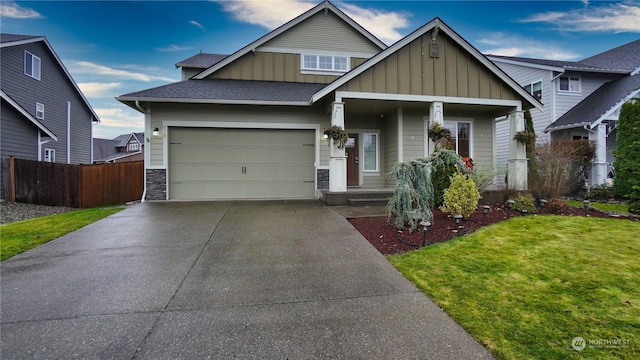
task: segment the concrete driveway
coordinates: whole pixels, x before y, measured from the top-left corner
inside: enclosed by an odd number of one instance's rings
[[[138,204],[77,231],[1,263],[1,359],[215,359],[238,358],[287,359],[464,359],[491,358],[491,354],[409,282],[342,217],[327,207],[312,201],[294,202],[175,202]]]

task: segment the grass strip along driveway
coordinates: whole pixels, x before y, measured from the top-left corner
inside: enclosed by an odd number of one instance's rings
[[[0,225],[0,261],[4,260],[57,238],[124,209],[124,205],[115,207],[103,207],[79,210],[37,218],[25,220],[7,224]]]
[[[412,252],[388,257],[392,263],[468,331],[498,357],[506,359],[597,358],[615,358],[640,359],[640,223],[623,220],[543,215],[514,218],[449,242],[426,247]]]

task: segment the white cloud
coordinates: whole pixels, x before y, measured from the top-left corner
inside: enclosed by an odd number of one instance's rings
[[[480,51],[487,54],[507,56],[526,57],[544,59],[562,60],[566,61],[579,59],[580,54],[560,46],[555,45],[549,41],[542,41],[501,33],[491,33],[476,41],[476,45]]]
[[[144,130],[144,115],[135,111],[121,108],[94,108],[94,110],[102,122],[94,127],[94,137],[111,139],[123,134],[134,132],[140,132]]]
[[[318,3],[302,0],[265,1],[243,0],[231,1],[215,0],[222,5],[223,10],[233,14],[236,20],[266,27],[270,30],[282,25],[315,6]],[[392,43],[403,37],[399,30],[409,25],[409,13],[389,12],[381,10],[365,8],[355,5],[336,1],[336,5],[350,17],[381,40],[387,43]]]
[[[41,14],[34,10],[29,8],[24,8],[17,4],[13,2],[5,2],[3,1],[0,5],[0,17],[12,18],[17,19],[39,19],[44,17]]]
[[[115,82],[109,83],[87,82],[77,84],[85,96],[89,98],[97,98],[114,97],[118,94],[116,94],[112,91],[122,85],[122,83]]]
[[[533,23],[538,22],[550,24],[556,30],[580,32],[612,32],[616,33],[625,32],[635,33],[640,32],[640,4],[629,2],[627,3],[621,3],[609,4],[601,6],[585,6],[585,8],[573,10],[565,12],[548,12],[533,15],[520,21],[526,23]]]
[[[164,52],[178,52],[183,51],[190,50],[193,48],[191,47],[185,46],[181,46],[172,44],[168,46],[163,48],[156,48],[157,51]]]
[[[69,71],[73,74],[85,74],[104,76],[115,79],[134,80],[145,82],[158,81],[164,81],[173,82],[178,80],[172,78],[159,75],[152,75],[137,71],[132,71],[114,68],[86,61],[68,61],[67,64]]]
[[[195,26],[201,29],[202,31],[206,31],[205,27],[201,24],[198,22],[194,20],[190,20],[189,23],[190,24]]]

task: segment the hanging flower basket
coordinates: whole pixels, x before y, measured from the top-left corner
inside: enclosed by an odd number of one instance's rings
[[[437,143],[442,139],[444,139],[448,141],[451,137],[451,131],[448,129],[444,127],[439,123],[434,123],[428,130],[428,136],[433,142]]]
[[[516,132],[513,138],[515,140],[522,144],[526,145],[531,143],[531,142],[535,141],[536,136],[535,133],[534,133],[527,131],[519,131],[517,132]]]
[[[341,126],[334,125],[324,131],[324,134],[328,136],[328,138],[333,139],[334,143],[338,146],[339,149],[344,149],[345,145],[348,140],[348,134]]]

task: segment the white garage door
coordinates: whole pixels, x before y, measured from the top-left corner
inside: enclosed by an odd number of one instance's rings
[[[282,199],[313,198],[315,194],[315,130],[193,128],[180,128],[172,127],[169,131],[169,198],[174,199]]]

